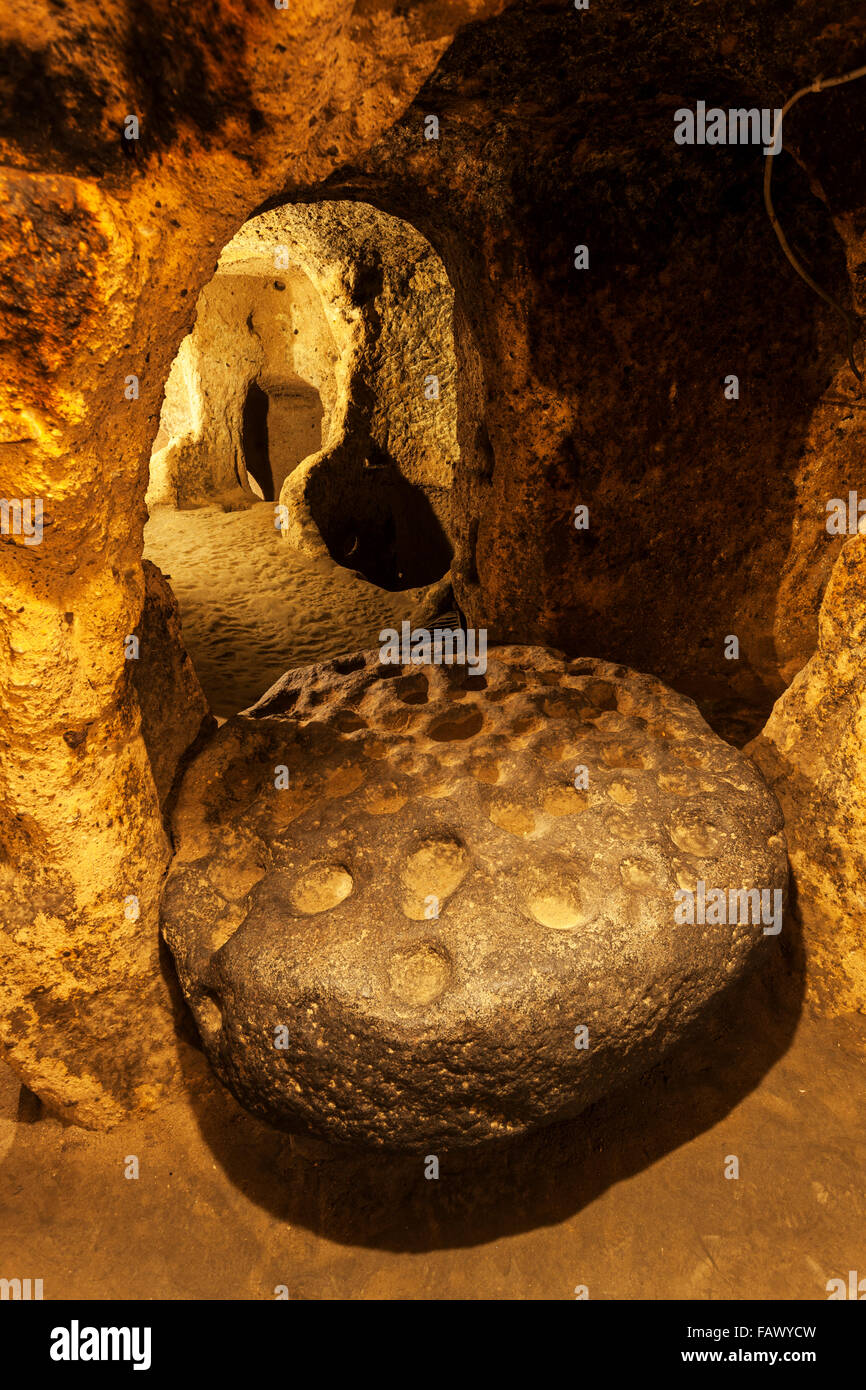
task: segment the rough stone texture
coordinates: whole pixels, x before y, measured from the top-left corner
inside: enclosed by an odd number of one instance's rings
[[[142,732],[160,804],[164,809],[181,762],[196,740],[215,730],[216,725],[189,656],[184,646],[177,602],[164,576],[155,564],[144,560],[145,600],[139,634],[139,655],[133,667],[133,681],[141,712]],[[175,712],[172,719],[166,720],[166,711]]]
[[[157,958],[157,897],[169,852],[123,643],[140,621],[145,589],[141,557],[148,467],[166,378],[181,341],[192,327],[197,294],[214,273],[220,250],[248,217],[294,177],[303,184],[321,180],[343,159],[355,159],[404,109],[463,23],[501,8],[497,0],[436,0],[411,6],[312,0],[284,11],[246,0],[200,9],[157,0],[64,6],[38,0],[25,8],[5,7],[0,18],[0,192],[0,378],[0,497],[43,499],[47,529],[41,546],[28,547],[15,535],[0,543],[0,844],[5,863],[2,913],[3,1002],[0,1035],[12,1066],[39,1095],[84,1124],[111,1124],[131,1107],[152,1103],[172,1075],[173,1025]],[[123,138],[128,114],[140,117],[140,140]],[[123,395],[130,373],[141,380],[138,401]],[[123,918],[128,896],[139,899],[138,920]]]
[[[397,593],[381,590],[332,560],[314,559],[291,547],[276,528],[273,504],[259,503],[251,508],[217,504],[192,510],[161,507],[153,510],[144,531],[145,555],[169,576],[183,616],[183,640],[214,715],[226,718],[248,708],[289,669],[327,660],[378,643],[381,630],[396,627],[420,612],[431,589],[414,589]]]
[[[246,1106],[271,1121],[340,1142],[421,1149],[459,1147],[514,1134],[580,1110],[655,1062],[712,1000],[774,947],[740,912],[731,926],[676,925],[676,888],[785,889],[787,862],[779,806],[750,762],[711,733],[693,704],[653,679],[599,661],[566,659],[551,650],[512,647],[495,651],[483,677],[462,666],[383,666],[376,651],[288,674],[250,712],[229,721],[184,775],[173,820],[177,851],[163,897],[162,924],[208,1055],[217,1072]],[[573,785],[577,765],[588,767],[588,790]],[[589,1028],[589,1050],[574,1045],[578,1025]],[[280,767],[289,770],[289,788],[276,790]]]
[[[824,531],[824,502],[848,486],[866,491],[866,412],[845,359],[845,331],[837,316],[800,281],[781,254],[762,203],[763,156],[755,146],[681,147],[673,142],[674,111],[702,100],[725,107],[776,107],[818,74],[841,74],[865,61],[866,13],[860,0],[817,5],[758,0],[721,8],[712,0],[662,0],[654,5],[518,5],[461,33],[401,120],[358,162],[344,166],[313,196],[356,197],[416,222],[442,257],[455,291],[461,466],[457,481],[455,592],[471,624],[487,623],[500,641],[540,641],[647,669],[697,699],[712,725],[741,743],[759,730],[775,698],[815,648],[820,597],[842,542]],[[777,210],[790,240],[820,282],[852,309],[865,308],[866,80],[804,99],[788,117],[773,182]],[[590,530],[575,531],[572,512],[579,503],[590,507]],[[422,139],[428,112],[439,116],[440,140]],[[739,375],[740,400],[724,399],[727,374]],[[575,246],[589,246],[589,270],[574,269]],[[740,660],[725,659],[726,635],[739,636]]]
[[[384,588],[403,589],[437,581],[451,563],[452,489],[458,454],[456,427],[456,367],[452,330],[453,296],[443,265],[423,236],[412,226],[363,204],[338,202],[307,206],[286,206],[250,220],[224,250],[220,263],[225,273],[272,276],[276,249],[283,248],[319,291],[338,353],[329,431],[322,447],[287,476],[281,492],[287,538],[310,555],[330,555]]]
[[[760,204],[761,155],[746,148],[678,149],[671,139],[673,110],[703,98],[740,106],[777,105],[817,73],[842,73],[863,61],[866,19],[860,0],[813,4],[747,0],[734,10],[705,0],[573,7],[518,3],[500,17],[497,0],[373,7],[317,0],[282,11],[238,0],[205,11],[158,1],[65,7],[43,0],[1,14],[0,336],[4,357],[0,403],[0,496],[44,498],[47,527],[42,546],[0,543],[0,845],[17,875],[2,904],[5,981],[0,1036],[21,1076],[40,1094],[86,1123],[109,1123],[130,1106],[152,1100],[169,1071],[170,1016],[156,964],[155,905],[168,852],[123,641],[141,620],[143,498],[164,383],[222,247],[253,213],[284,200],[359,200],[414,223],[441,257],[453,286],[461,463],[455,480],[456,602],[502,638],[548,642],[648,669],[700,697],[714,723],[742,740],[814,648],[821,594],[842,542],[823,531],[824,501],[864,485],[863,400],[853,392],[838,321],[783,261]],[[864,305],[864,82],[803,100],[790,119],[774,182],[779,216],[821,282],[854,309]],[[742,397],[732,410],[720,386],[728,371],[739,373]],[[590,531],[573,531],[574,504],[590,505]],[[590,272],[573,271],[573,246],[590,246]],[[723,636],[740,637],[741,661],[724,662]],[[122,139],[129,111],[141,116],[141,140]],[[134,930],[121,917],[129,893],[141,904]],[[424,116],[439,115],[440,140],[424,140]],[[130,372],[142,382],[138,401],[123,397]]]
[[[273,272],[256,274],[255,268],[220,270],[199,295],[194,329],[183,341],[169,375],[150,470],[147,504],[183,506],[221,499],[235,506],[263,497],[274,500],[286,475],[306,456],[319,451],[335,405],[334,370],[336,350],[318,294],[306,276],[295,268]]]
[[[826,591],[821,611],[818,650],[778,702],[763,732],[746,750],[759,766],[779,799],[784,812],[798,912],[802,920],[808,985],[813,1003],[826,1012],[866,1011],[866,948],[863,929],[866,859],[866,537],[855,537],[846,544]]]

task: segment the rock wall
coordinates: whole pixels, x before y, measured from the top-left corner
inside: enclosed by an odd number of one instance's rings
[[[267,501],[277,497],[284,478],[307,455],[319,451],[335,405],[334,370],[336,351],[317,293],[305,275],[296,269],[259,275],[254,267],[219,271],[199,295],[194,329],[183,341],[168,377],[146,500],[148,505],[188,506],[219,499],[237,505],[267,493]],[[262,415],[260,424],[252,407],[259,402]]]
[[[210,500],[237,507],[254,495],[282,499],[284,533],[311,556],[332,557],[388,589],[412,587],[437,581],[450,565],[454,474],[458,458],[452,290],[441,261],[417,229],[362,203],[287,205],[249,220],[223,250],[217,273],[198,298],[195,326],[171,367],[151,467],[147,504],[185,506]]]
[[[284,529],[289,539],[311,555],[330,556],[385,588],[400,589],[434,582],[449,568],[454,529],[453,486],[458,454],[456,427],[456,364],[452,331],[453,293],[441,261],[416,228],[362,203],[328,202],[310,205],[287,205],[251,220],[224,250],[220,263],[227,270],[241,266],[264,277],[283,253],[299,266],[319,291],[339,356],[329,434],[322,447],[286,478],[280,497],[285,510]]]
[[[547,643],[652,672],[695,699],[714,728],[741,745],[758,733],[780,695],[765,736],[751,746],[785,807],[794,839],[795,900],[804,925],[813,1002],[838,1011],[865,1007],[863,909],[856,895],[863,821],[855,770],[865,755],[856,687],[859,595],[841,551],[847,538],[827,531],[827,502],[866,494],[866,398],[848,362],[845,324],[796,274],[781,252],[763,202],[763,151],[752,146],[679,146],[673,140],[675,112],[697,104],[774,110],[818,76],[843,75],[865,62],[866,17],[856,0],[817,6],[750,0],[735,9],[669,0],[650,7],[517,5],[460,35],[405,114],[362,159],[337,170],[317,196],[363,199],[417,224],[441,255],[454,288],[461,466],[456,483],[454,592],[471,625],[487,626],[491,640]],[[866,305],[866,79],[803,97],[784,122],[783,151],[773,164],[773,202],[788,239],[817,282],[856,320]],[[819,611],[832,573],[819,652]],[[438,139],[423,138],[431,114],[439,121]],[[588,527],[575,527],[579,506],[588,508]],[[854,359],[865,369],[862,335]]]
[[[247,0],[199,9],[157,1],[64,7],[39,0],[0,17],[4,60],[0,90],[0,331],[4,356],[0,402],[0,496],[43,508],[41,543],[15,529],[0,541],[0,839],[3,881],[0,1038],[17,1073],[58,1111],[85,1124],[109,1124],[171,1083],[174,1049],[171,1006],[157,963],[156,904],[169,855],[126,642],[141,620],[145,589],[141,555],[147,477],[164,384],[222,248],[254,212],[281,202],[361,201],[415,224],[441,257],[453,287],[460,464],[452,509],[456,596],[470,619],[498,638],[549,644],[647,669],[700,698],[717,725],[742,736],[814,651],[820,599],[843,542],[824,531],[824,500],[866,486],[862,402],[845,362],[844,331],[783,260],[761,204],[761,158],[754,148],[675,146],[673,112],[698,101],[774,108],[818,73],[842,73],[864,60],[866,20],[859,0],[792,6],[785,0],[745,0],[735,11],[706,0],[662,0],[653,6],[516,4],[502,14],[499,0],[430,0],[411,6],[316,0],[282,11]],[[864,82],[803,100],[789,122],[774,184],[778,213],[820,280],[849,309],[864,305]],[[357,470],[335,455],[302,497],[321,537],[358,494]],[[821,891],[828,961],[840,902],[858,932],[852,881],[808,869],[800,855],[801,893]],[[860,809],[839,784],[824,787],[840,843],[858,843]],[[860,757],[859,722],[853,702],[839,726],[846,768]],[[802,718],[794,692],[767,736],[779,747]],[[775,786],[803,803],[794,758]],[[818,688],[830,669],[826,652],[805,680]],[[728,633],[741,642],[736,664],[723,656]],[[589,507],[589,529],[574,529],[575,506]],[[724,396],[728,374],[739,376],[739,400]],[[858,597],[840,578],[839,604]],[[852,964],[845,999],[859,998]],[[388,514],[381,494],[367,521]]]
[[[342,159],[356,159],[404,109],[462,24],[500,9],[497,0],[435,0],[410,7],[315,0],[284,10],[246,0],[201,9],[155,0],[109,7],[86,0],[73,9],[40,1],[2,16],[0,263],[3,363],[0,409],[0,496],[43,503],[45,526],[41,545],[11,533],[0,544],[0,837],[4,869],[0,1038],[18,1075],[58,1111],[87,1125],[111,1124],[132,1106],[151,1104],[173,1077],[175,1047],[170,1002],[157,962],[157,898],[169,852],[124,643],[141,619],[145,587],[141,560],[147,472],[165,382],[182,338],[191,330],[197,293],[213,276],[220,250],[251,214],[293,178],[299,186],[324,179]]]
[[[186,755],[196,742],[216,730],[216,724],[183,641],[178,605],[166,578],[154,563],[144,560],[145,600],[139,632],[139,650],[133,668],[133,681],[141,712],[142,734],[147,751],[160,805],[163,809],[167,807],[179,769]],[[171,712],[171,719],[164,717],[167,710]]]
[[[797,888],[797,905],[803,927],[809,989],[814,1005],[826,1012],[866,1011],[866,943],[863,888],[866,859],[866,537],[857,537],[846,543],[826,590],[820,616],[818,649],[776,705],[762,734],[746,748],[776,793],[784,813],[791,865]]]
[[[334,173],[323,195],[362,198],[417,224],[441,255],[455,289],[461,466],[457,494],[456,593],[469,618],[503,641],[542,642],[647,669],[697,698],[713,725],[740,743],[759,729],[771,705],[815,648],[820,597],[843,542],[825,531],[825,501],[847,487],[866,487],[866,412],[846,356],[845,325],[798,277],[782,255],[762,202],[763,154],[758,146],[683,146],[674,142],[675,111],[701,100],[724,107],[775,108],[818,74],[843,73],[864,59],[866,20],[856,0],[816,8],[753,0],[730,12],[707,2],[668,1],[645,7],[517,5],[460,35],[403,117],[361,160]],[[784,125],[784,149],[774,168],[774,204],[790,239],[821,283],[849,309],[863,308],[864,124],[866,81],[801,100]],[[588,507],[589,528],[575,529],[575,506]],[[739,660],[724,655],[729,635],[739,638]],[[423,137],[430,115],[439,120],[438,140]],[[730,375],[738,377],[738,399],[725,396]]]

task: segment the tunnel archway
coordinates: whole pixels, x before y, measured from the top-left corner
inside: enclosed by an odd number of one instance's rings
[[[169,374],[150,466],[148,507],[197,507],[211,504],[250,505],[254,499],[274,501],[286,477],[307,457],[319,451],[329,438],[336,396],[335,373],[340,356],[320,293],[300,266],[291,266],[275,279],[272,264],[254,259],[221,260],[216,273],[199,297],[194,327],[183,341]]]
[[[252,703],[287,669],[376,644],[380,630],[406,618],[449,573],[453,555],[453,484],[459,452],[456,433],[456,366],[452,326],[453,294],[440,259],[418,229],[363,203],[287,205],[250,220],[223,250],[216,274],[200,296],[194,328],[184,341],[169,375],[151,467],[145,553],[168,576],[178,597],[186,644],[215,713],[225,716]],[[442,604],[452,602],[447,581]]]

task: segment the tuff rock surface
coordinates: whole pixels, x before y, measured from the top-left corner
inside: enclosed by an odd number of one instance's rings
[[[60,1113],[85,1125],[110,1126],[134,1108],[151,1106],[177,1078],[174,1020],[158,957],[157,900],[170,853],[124,641],[138,629],[145,598],[142,546],[148,467],[170,366],[193,323],[198,292],[213,276],[221,250],[243,223],[294,178],[301,184],[323,180],[344,158],[355,158],[400,114],[463,24],[501,8],[499,0],[430,0],[417,6],[312,0],[285,9],[239,0],[204,9],[163,0],[83,0],[73,7],[37,0],[0,13],[0,347],[0,497],[42,499],[46,532],[38,547],[5,535],[0,546],[0,858],[2,862],[0,1043],[19,1076]],[[129,115],[137,118],[139,139],[126,139]]]
[[[818,649],[778,702],[764,730],[746,749],[776,794],[784,814],[797,907],[803,929],[807,983],[812,1003],[825,1013],[866,1012],[866,943],[863,929],[866,858],[866,537],[857,536],[845,544],[826,591],[820,616]]]
[[[276,252],[282,248],[318,293],[334,346],[335,361],[327,432],[323,432],[322,445],[285,477],[278,495],[283,508],[283,529],[288,539],[312,556],[331,556],[386,589],[414,587],[438,580],[450,565],[454,474],[459,456],[456,429],[456,367],[452,327],[453,292],[440,258],[415,226],[360,202],[324,202],[320,204],[284,206],[249,220],[220,257],[223,274],[272,275]]]
[[[655,1062],[710,1002],[772,950],[760,924],[741,913],[728,925],[677,925],[677,889],[785,889],[787,864],[780,809],[751,762],[711,733],[693,704],[649,676],[543,648],[497,648],[483,675],[464,665],[388,666],[373,651],[290,673],[251,710],[229,721],[187,770],[173,820],[177,851],[161,904],[163,929],[212,1065],[244,1105],[273,1123],[338,1142],[399,1148],[458,1147],[512,1135],[579,1110]],[[580,1026],[588,1029],[588,1048],[575,1045]]]
[[[134,683],[141,711],[142,733],[148,752],[160,805],[165,807],[182,759],[194,743],[214,730],[216,724],[183,641],[178,604],[166,578],[156,565],[145,559],[143,563],[146,583],[145,600],[139,634],[139,653],[132,668]],[[166,710],[175,712],[171,721],[165,718]]]
[[[861,0],[819,5],[757,0],[720,8],[713,0],[666,0],[642,6],[593,2],[585,12],[568,5],[518,4],[460,34],[402,117],[358,160],[345,162],[311,197],[363,200],[416,223],[441,256],[454,288],[460,466],[455,485],[455,595],[470,624],[487,624],[497,642],[543,642],[647,670],[696,699],[713,727],[741,744],[758,732],[775,700],[815,650],[820,599],[843,542],[825,531],[825,501],[854,487],[866,496],[866,416],[858,383],[846,362],[846,332],[838,316],[799,279],[780,251],[762,200],[764,157],[755,145],[683,146],[674,142],[674,112],[702,100],[726,108],[776,108],[819,74],[841,74],[865,62],[866,16]],[[774,201],[782,226],[817,281],[851,311],[866,311],[866,79],[803,99],[785,120],[783,150],[774,162]],[[439,118],[439,140],[417,139],[429,112]],[[573,526],[578,504],[590,511],[587,529]],[[740,640],[736,661],[724,654],[729,633]],[[728,374],[738,377],[739,398],[725,397]],[[577,247],[587,250],[587,269],[575,268]]]
[[[706,99],[741,107],[777,106],[818,74],[840,74],[864,61],[866,20],[861,0],[824,4],[747,0],[733,9],[708,0],[573,6],[474,0],[401,6],[310,0],[282,12],[237,0],[215,7],[38,0],[0,15],[0,184],[0,497],[43,499],[46,537],[36,548],[4,535],[0,549],[0,819],[2,999],[0,1041],[21,1078],[69,1119],[105,1125],[154,1100],[174,1076],[174,1031],[156,948],[157,899],[170,854],[125,638],[138,630],[145,599],[142,541],[148,468],[167,376],[222,250],[248,218],[282,202],[357,201],[412,222],[442,259],[453,289],[459,462],[454,478],[454,596],[463,613],[501,640],[548,643],[646,669],[699,698],[715,726],[743,742],[816,648],[821,598],[845,540],[824,530],[826,499],[866,488],[863,400],[847,366],[841,323],[784,262],[761,204],[761,156],[752,148],[677,148],[672,139],[673,111]],[[862,312],[866,287],[864,81],[804,99],[789,119],[773,182],[780,219],[820,282],[850,310]],[[863,834],[860,802],[813,767],[780,785],[806,865],[815,785],[839,828],[834,860],[801,876],[800,907],[816,892],[807,940],[830,971],[838,943],[863,941],[855,884],[835,863]],[[776,748],[801,728],[800,690],[773,718]],[[839,718],[847,767],[856,765],[858,723]],[[812,710],[815,755],[843,774],[835,749],[819,738]],[[847,964],[836,998],[859,998]],[[589,530],[574,530],[574,505],[589,507]],[[739,661],[724,658],[726,634],[740,637]],[[727,373],[740,377],[739,401],[724,398]],[[140,119],[140,140],[123,138],[129,113]],[[575,270],[574,247],[586,244],[590,268]],[[843,673],[858,657],[840,645],[836,658]],[[439,118],[439,140],[424,137],[428,114]]]
[[[256,497],[273,500],[285,475],[306,455],[319,451],[334,408],[334,369],[337,353],[318,293],[297,265],[274,272],[272,256],[270,267],[219,269],[199,295],[194,328],[182,342],[168,378],[150,469],[147,508],[165,505],[182,508],[215,501],[234,507],[252,504]]]
[[[457,458],[455,361],[452,329],[453,293],[440,259],[415,227],[358,202],[287,205],[248,220],[222,251],[216,274],[199,296],[194,329],[183,341],[168,378],[150,470],[147,504],[185,507],[215,500],[227,507],[250,505],[256,496],[282,501],[284,534],[312,556],[331,556],[386,587],[411,587],[438,578],[450,565],[451,496]]]

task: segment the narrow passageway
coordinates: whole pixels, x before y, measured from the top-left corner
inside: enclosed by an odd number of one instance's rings
[[[156,509],[145,529],[145,554],[165,573],[181,608],[184,641],[214,714],[224,718],[253,703],[287,669],[328,659],[343,652],[377,645],[379,630],[396,625],[409,614],[416,592],[386,592],[334,563],[326,567],[286,543],[274,526],[274,505],[262,502],[245,510],[226,512],[216,505],[182,512],[164,508]]]
[[[214,714],[224,718],[254,702],[288,669],[377,644],[380,630],[398,625],[451,566],[451,486],[457,457],[451,288],[439,258],[414,227],[364,204],[286,205],[249,221],[223,250],[216,274],[200,295],[193,329],[184,340],[170,372],[151,461],[144,553],[167,577],[179,605],[185,645]]]

